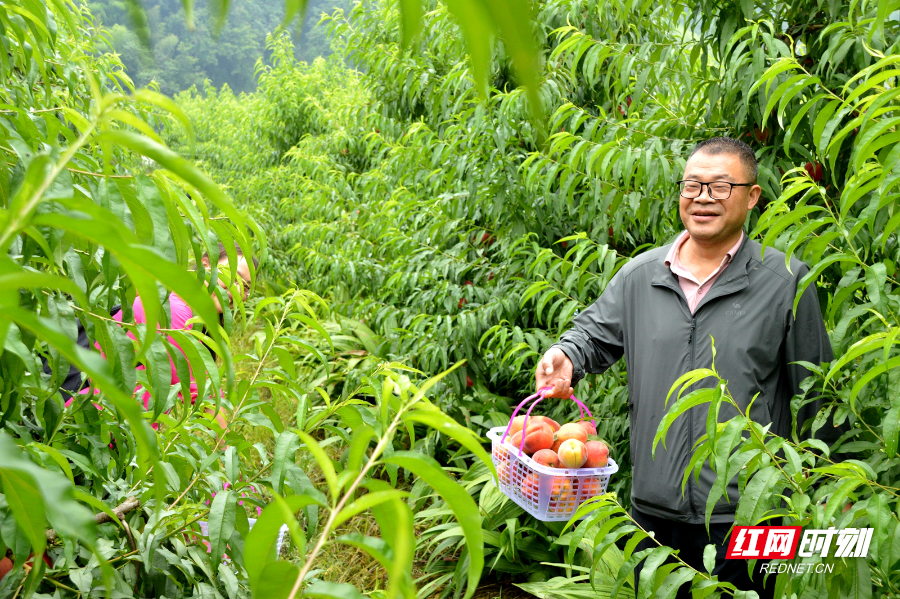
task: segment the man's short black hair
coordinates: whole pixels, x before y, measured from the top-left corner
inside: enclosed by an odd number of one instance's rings
[[[691,152],[691,156],[700,152],[712,155],[721,154],[726,154],[737,155],[745,169],[747,174],[750,178],[750,183],[757,183],[758,166],[754,151],[750,146],[740,140],[727,137],[714,137],[698,143]]]

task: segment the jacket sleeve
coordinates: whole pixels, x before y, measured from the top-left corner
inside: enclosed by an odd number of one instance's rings
[[[791,296],[788,307],[784,353],[788,377],[792,395],[804,394],[800,383],[812,373],[806,367],[792,362],[804,361],[816,365],[833,360],[834,356],[821,311],[815,283],[809,285],[802,295],[797,307],[796,316],[792,310],[794,295]],[[797,415],[797,424],[798,432],[802,430],[804,422],[814,417],[823,405],[823,400],[816,400],[801,407]],[[828,422],[815,434],[816,438],[826,441],[835,441],[842,432],[834,427],[830,417]],[[810,270],[805,264],[798,271],[794,281],[798,281]],[[808,429],[801,437],[806,438],[810,437]]]
[[[574,318],[573,328],[562,334],[560,340],[551,347],[559,347],[573,363],[573,388],[588,373],[600,374],[620,359],[624,351],[623,329],[625,276],[620,270],[612,279],[600,297],[589,307]]]

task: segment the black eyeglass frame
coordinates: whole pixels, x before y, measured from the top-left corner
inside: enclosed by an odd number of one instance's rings
[[[681,180],[675,183],[678,186],[680,195],[688,199],[695,199],[703,194],[703,188],[705,185],[710,198],[716,200],[722,200],[729,199],[732,193],[734,187],[751,187],[757,183],[742,183],[738,184],[725,181],[702,182],[695,180]],[[711,184],[728,184],[730,187],[728,195],[724,197],[713,197],[711,188],[710,187]],[[698,183],[700,186],[700,190],[698,194],[692,197],[684,195],[682,187],[682,184],[687,182]]]

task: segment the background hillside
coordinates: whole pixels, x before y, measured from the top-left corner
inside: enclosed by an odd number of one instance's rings
[[[236,92],[250,91],[256,88],[254,73],[255,62],[265,53],[265,37],[281,23],[284,15],[284,3],[259,0],[238,0],[232,3],[223,29],[218,39],[214,36],[216,15],[211,13],[208,0],[200,0],[195,5],[194,30],[188,28],[181,0],[151,0],[142,3],[150,31],[151,49],[142,46],[129,13],[128,3],[121,0],[92,0],[87,3],[96,22],[108,30],[114,51],[119,53],[128,73],[139,88],[155,80],[162,92],[171,95],[195,85],[202,89],[204,80],[209,79],[216,88],[226,84]],[[290,28],[298,60],[310,62],[319,56],[328,56],[330,50],[324,27],[316,26],[322,14],[331,12],[336,8],[349,6],[349,0],[310,0],[302,23],[295,21]]]

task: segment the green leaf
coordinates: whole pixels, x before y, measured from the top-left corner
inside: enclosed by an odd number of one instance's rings
[[[773,466],[767,466],[756,473],[749,481],[739,501],[736,516],[736,523],[748,525],[756,525],[762,519],[763,515],[772,503],[773,497],[772,490],[781,476],[777,468]]]
[[[401,18],[401,46],[405,48],[409,47],[421,30],[423,13],[421,0],[400,0]]]
[[[74,491],[75,498],[94,507],[95,508],[108,515],[120,528],[123,524],[113,510],[100,500],[88,494],[77,488]]]
[[[287,498],[283,498],[279,495],[275,494],[273,500],[274,504],[278,506],[282,513],[282,517],[287,527],[296,550],[301,559],[304,559],[306,554],[306,538],[294,514],[299,510],[310,505],[319,504],[315,497],[311,497],[294,495]]]
[[[413,562],[415,555],[416,543],[413,514],[409,506],[399,498],[395,496],[373,508],[373,512],[381,530],[393,553],[392,565],[388,569],[389,579],[388,598],[393,599],[415,599],[415,590],[412,579]],[[374,491],[372,494],[384,491]]]
[[[225,551],[227,543],[234,531],[235,519],[235,511],[237,503],[237,496],[229,490],[218,491],[213,499],[211,506],[208,520],[211,558],[213,565],[217,565]]]
[[[54,448],[38,442],[33,442],[28,445],[34,447],[48,454],[60,467],[70,482],[74,482],[74,477],[67,459],[59,451]],[[76,494],[80,492],[76,488]]]
[[[17,524],[27,537],[35,553],[42,554],[46,547],[46,536],[45,532],[47,528],[45,513],[44,501],[33,476],[29,473],[0,466],[0,478],[3,484],[3,490],[8,504]]]
[[[714,389],[700,389],[678,400],[668,411],[658,426],[656,434],[654,438],[653,445],[652,455],[655,456],[655,450],[661,440],[665,449],[665,437],[668,430],[677,418],[690,409],[696,406],[712,401],[716,393]]]
[[[694,578],[696,571],[688,567],[678,567],[677,569],[668,574],[653,596],[662,599],[673,599],[683,585]],[[706,560],[705,555],[706,551],[704,551],[704,564]],[[708,549],[712,545],[706,545]]]
[[[364,424],[354,429],[348,450],[346,466],[348,469],[357,471],[361,469],[365,453],[373,439],[377,439],[377,434],[374,429],[370,426]]]
[[[448,0],[446,6],[456,19],[462,32],[466,47],[472,66],[473,77],[480,97],[486,100],[488,96],[488,79],[491,54],[491,44],[493,35],[492,16],[484,4],[475,0]]]
[[[870,299],[882,314],[888,314],[889,310],[884,290],[887,278],[886,266],[881,262],[866,266],[866,287]]]
[[[130,422],[139,450],[139,463],[143,466],[148,466],[155,462],[157,451],[156,438],[149,426],[141,415],[141,410],[133,399],[122,391],[108,375],[107,365],[98,354],[84,350],[80,347],[54,323],[21,309],[7,306],[4,310],[4,316],[10,318],[24,328],[40,336],[60,351],[68,360],[90,376],[94,386],[102,390]]]
[[[288,599],[301,570],[295,565],[285,561],[274,561],[266,565],[255,585],[251,582],[252,597],[262,599]]]
[[[634,569],[637,565],[654,550],[651,547],[630,555],[619,569],[610,595],[610,599],[614,599],[618,594],[619,591],[626,580],[633,576]],[[637,534],[632,539],[637,538]]]
[[[849,574],[851,575],[849,587],[846,591],[846,594],[842,593],[842,596],[851,599],[869,599],[872,595],[872,579],[870,567],[865,559],[849,559]]]
[[[82,306],[88,306],[89,302],[83,291],[72,281],[64,277],[38,272],[21,270],[16,272],[0,274],[0,287],[15,289],[18,288],[32,288],[57,289],[74,295]]]
[[[90,548],[94,547],[97,537],[96,526],[92,513],[76,501],[73,486],[67,478],[56,472],[41,468],[28,459],[5,432],[0,431],[0,477],[3,481],[4,493],[21,530],[25,532],[36,553],[41,553],[46,544],[46,521],[61,535],[76,538]],[[106,570],[105,562],[101,562],[101,568]]]
[[[359,592],[354,586],[344,583],[338,583],[322,581],[316,581],[304,590],[302,596],[317,599],[365,599],[365,595]]]
[[[831,265],[837,263],[842,263],[859,264],[858,259],[848,254],[838,253],[829,256],[816,263],[813,267],[807,274],[803,276],[798,284],[793,306],[793,311],[795,315],[802,295],[811,284],[816,281],[826,268]]]
[[[131,28],[144,48],[151,48],[151,34],[149,24],[141,2],[138,0],[125,0],[124,5],[127,10]],[[187,13],[189,23],[190,21],[190,13]],[[66,10],[70,10],[67,6]]]
[[[716,550],[716,546],[712,544],[707,544],[704,549],[703,556],[703,563],[705,570],[711,575],[715,566]]]
[[[488,467],[491,472],[496,475],[491,456],[484,450],[478,437],[469,429],[462,426],[445,414],[435,410],[435,411],[420,409],[405,414],[403,418],[405,422],[415,422],[426,425],[453,439],[469,450]]]
[[[379,491],[369,493],[347,504],[336,517],[334,523],[334,527],[337,527],[344,522],[360,513],[384,502],[399,498],[404,498],[410,496],[409,492],[394,489],[392,490]]]
[[[393,563],[393,552],[389,545],[381,538],[366,536],[359,533],[351,533],[336,537],[336,541],[355,547],[364,551],[378,562],[385,570],[389,570]]]
[[[882,428],[885,444],[885,452],[890,459],[897,455],[898,447],[898,437],[900,437],[900,402],[896,396],[892,400],[892,405],[887,411],[882,422]]]
[[[273,490],[276,494],[283,494],[283,487],[288,464],[288,460],[293,461],[298,444],[298,437],[294,432],[286,430],[277,435],[272,457],[273,464],[270,479]]]
[[[294,19],[297,14],[304,15],[307,7],[308,0],[285,0],[285,15],[280,26],[285,29]]]
[[[636,599],[649,599],[653,592],[654,586],[653,582],[657,574],[657,569],[675,549],[663,546],[653,548],[647,556],[640,574],[639,586],[639,592]]]
[[[340,491],[337,481],[337,475],[332,461],[324,451],[317,440],[300,430],[294,429],[294,432],[306,446],[314,458],[327,482],[333,502],[336,502]]]
[[[671,387],[666,399],[667,404],[669,399],[677,388],[681,388],[678,397],[691,386],[699,381],[709,377],[718,377],[715,371],[710,369],[696,369],[698,370],[693,370],[683,375],[676,380]]]
[[[256,522],[251,529],[245,541],[243,557],[249,583],[254,596],[269,597],[262,593],[272,591],[267,585],[271,582],[264,579],[264,571],[268,571],[270,567],[281,568],[275,564],[282,564],[286,562],[276,562],[275,548],[280,528],[292,514],[285,512],[283,505],[272,503],[265,507]],[[291,510],[298,510],[306,506],[320,503],[311,496],[295,495],[284,500]],[[291,570],[280,573],[285,577],[290,577],[287,588],[288,592],[300,571],[293,565]]]
[[[849,397],[849,403],[851,407],[855,407],[857,397],[863,388],[876,377],[887,372],[900,367],[900,356],[895,356],[889,360],[871,368],[858,378],[850,392]]]
[[[464,599],[469,599],[476,591],[484,563],[484,545],[482,529],[482,521],[477,505],[471,497],[458,483],[447,477],[437,462],[431,458],[414,452],[399,451],[383,459],[385,463],[398,465],[410,471],[430,485],[447,503],[462,528],[469,554],[468,582]]]

